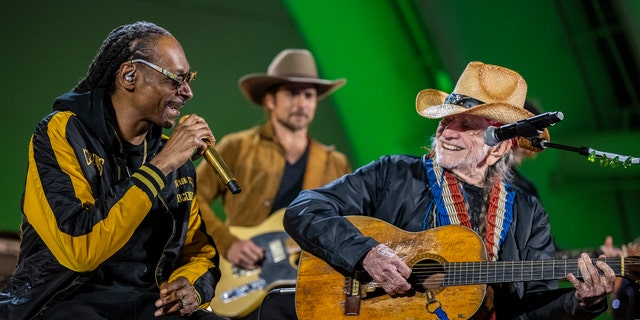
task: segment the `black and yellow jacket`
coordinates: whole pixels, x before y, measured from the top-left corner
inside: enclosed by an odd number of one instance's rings
[[[162,128],[153,126],[146,135],[144,157],[129,153],[116,136],[113,124],[115,118],[109,97],[101,89],[82,94],[68,93],[55,100],[53,112],[44,118],[37,126],[29,144],[29,162],[22,203],[23,220],[21,228],[22,240],[19,261],[13,276],[0,294],[0,313],[11,319],[37,318],[40,311],[50,302],[62,299],[76,288],[86,283],[98,284],[111,283],[155,291],[160,283],[184,276],[193,284],[205,307],[213,296],[216,283],[220,277],[217,251],[212,239],[206,234],[195,198],[195,169],[189,161],[166,177],[148,161],[159,152],[167,138],[162,136]],[[134,166],[132,159],[144,159]]]

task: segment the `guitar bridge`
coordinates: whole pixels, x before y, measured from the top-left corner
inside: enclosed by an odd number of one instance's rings
[[[261,278],[257,280],[246,284],[241,286],[235,287],[229,290],[222,292],[220,297],[223,303],[227,303],[229,302],[247,295],[248,294],[255,291],[262,290],[266,287],[266,283],[265,279]]]
[[[239,278],[251,276],[251,275],[259,273],[259,270],[249,270],[236,265],[232,265],[230,269],[231,269],[231,274],[232,274],[234,278]]]
[[[362,286],[359,280],[352,277],[345,277],[345,303],[344,316],[358,316],[360,313],[360,305],[362,290]]]

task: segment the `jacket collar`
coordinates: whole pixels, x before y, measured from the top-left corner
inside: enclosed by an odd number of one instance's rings
[[[321,187],[323,184],[324,178],[323,174],[328,164],[329,152],[335,150],[331,147],[327,147],[314,140],[308,135],[309,147],[308,145],[309,153],[302,188],[306,190]],[[279,144],[273,126],[269,120],[264,125],[259,128],[260,138],[269,140]]]

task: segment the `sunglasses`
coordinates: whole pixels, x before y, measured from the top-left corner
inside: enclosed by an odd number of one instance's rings
[[[182,74],[177,74],[169,71],[152,63],[142,59],[135,59],[130,61],[133,63],[142,63],[159,72],[166,76],[168,78],[176,82],[180,86],[185,83],[189,83],[196,79],[197,72],[193,71]]]

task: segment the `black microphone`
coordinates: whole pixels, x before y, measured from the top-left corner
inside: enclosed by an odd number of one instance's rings
[[[559,111],[554,112],[549,112],[541,114],[498,127],[490,126],[486,129],[483,136],[485,144],[491,146],[495,146],[501,142],[519,136],[527,138],[537,137],[541,134],[543,129],[552,126],[563,119],[563,114]]]
[[[207,163],[213,168],[219,179],[221,183],[223,183],[234,195],[242,191],[231,171],[227,165],[218,153],[213,146],[209,145],[203,156]],[[189,115],[184,115],[179,121],[180,124],[189,117]],[[210,141],[206,141],[208,145]]]

